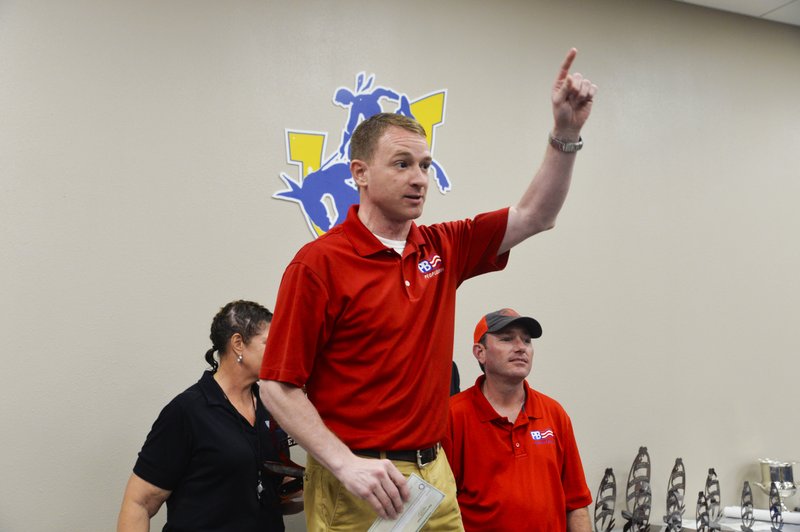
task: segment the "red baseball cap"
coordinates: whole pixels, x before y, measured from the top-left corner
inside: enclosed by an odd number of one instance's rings
[[[490,313],[483,316],[476,326],[474,333],[474,343],[479,343],[480,339],[487,333],[500,331],[512,323],[516,323],[520,325],[530,334],[531,338],[539,338],[542,334],[542,328],[538,321],[533,318],[522,316],[514,310],[509,308],[505,308]]]

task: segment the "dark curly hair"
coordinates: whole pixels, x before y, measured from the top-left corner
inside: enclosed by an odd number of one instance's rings
[[[217,371],[219,364],[214,357],[214,352],[223,353],[228,342],[234,334],[239,333],[246,344],[251,338],[260,334],[266,324],[271,322],[273,315],[269,310],[257,303],[250,301],[238,300],[229,303],[220,309],[213,319],[211,326],[210,338],[213,346],[206,352],[205,359],[212,368],[213,373]]]

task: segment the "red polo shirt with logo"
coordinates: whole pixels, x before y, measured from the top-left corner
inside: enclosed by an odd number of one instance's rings
[[[457,495],[465,530],[482,532],[516,530],[552,532],[566,529],[566,512],[590,505],[592,498],[587,486],[570,419],[560,404],[551,398],[532,389],[523,381],[527,396],[526,402],[513,424],[496,412],[480,390],[485,378],[482,374],[474,386],[451,398],[448,433],[442,443],[456,480]]]
[[[453,347],[456,289],[466,278],[505,268],[509,253],[496,256],[505,233],[508,209],[483,214],[472,219],[425,226],[412,225],[402,257],[379,242],[357,217],[358,205],[351,207],[346,220],[300,250],[285,271],[280,287],[259,378],[303,386],[326,425],[351,449],[404,450],[424,448],[439,442],[445,435]]]

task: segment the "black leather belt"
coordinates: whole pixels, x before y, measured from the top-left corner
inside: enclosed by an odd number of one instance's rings
[[[375,458],[386,458],[391,460],[395,460],[416,463],[420,468],[424,467],[436,459],[441,446],[438,442],[436,445],[425,449],[415,450],[384,451],[370,450],[354,450],[353,452],[358,455]]]

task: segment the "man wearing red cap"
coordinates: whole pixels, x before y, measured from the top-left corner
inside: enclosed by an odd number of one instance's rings
[[[484,316],[475,327],[473,353],[484,372],[472,387],[451,398],[448,431],[442,444],[456,479],[457,495],[465,530],[482,532],[506,530],[592,532],[587,507],[593,498],[587,486],[570,419],[559,403],[529,386],[525,379],[531,371],[533,354],[532,339],[541,337],[542,328],[536,319],[521,316],[512,309],[501,309]]]

